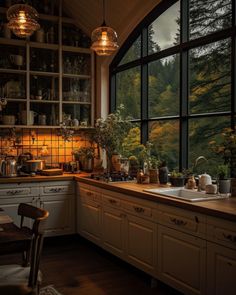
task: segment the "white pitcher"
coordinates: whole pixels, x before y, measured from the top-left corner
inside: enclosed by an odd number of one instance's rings
[[[199,175],[199,186],[200,190],[204,190],[206,189],[206,185],[212,184],[212,179],[210,175],[205,173],[201,175]]]

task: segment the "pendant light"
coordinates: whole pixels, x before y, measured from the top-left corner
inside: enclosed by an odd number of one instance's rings
[[[95,51],[99,56],[108,56],[114,53],[118,48],[119,47],[117,43],[117,34],[113,28],[107,26],[105,22],[105,7],[104,0],[103,1],[103,22],[101,26],[93,30],[91,37],[92,43],[91,49]]]
[[[37,21],[38,17],[38,14],[36,10],[31,6],[26,4],[15,4],[10,7],[7,11],[8,26],[13,32],[17,37],[24,38],[30,36],[37,30],[41,27],[40,26]]]

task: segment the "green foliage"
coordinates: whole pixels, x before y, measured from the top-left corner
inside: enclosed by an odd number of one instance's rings
[[[72,153],[75,157],[76,160],[80,160],[83,158],[90,159],[94,158],[95,154],[95,151],[93,147],[80,147],[79,149],[72,152]]]
[[[229,176],[229,166],[225,164],[226,165],[218,165],[217,170],[217,174],[219,179],[227,179]]]
[[[179,172],[178,172],[175,170],[174,170],[170,173],[170,177],[178,178],[182,178],[183,177],[183,173]]]
[[[95,127],[95,132],[92,137],[93,141],[95,142],[102,148],[106,151],[109,158],[111,158],[112,154],[117,153],[122,153],[122,144],[124,139],[127,135],[129,130],[131,127],[130,118],[123,118],[122,111],[124,106],[120,105],[115,112],[108,115],[106,119],[100,118],[96,120]]]

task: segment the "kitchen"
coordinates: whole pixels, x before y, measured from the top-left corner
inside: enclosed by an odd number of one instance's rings
[[[20,202],[30,203],[37,207],[43,207],[50,212],[46,231],[45,246],[51,239],[68,241],[78,234],[83,238],[80,247],[88,240],[110,253],[154,278],[185,294],[212,294],[233,293],[232,285],[235,272],[235,202],[233,197],[219,200],[193,202],[142,190],[159,188],[158,183],[151,183],[145,169],[140,176],[141,183],[127,177],[127,159],[131,155],[139,160],[148,150],[147,141],[151,142],[153,155],[167,161],[169,171],[191,169],[197,175],[207,173],[216,178],[216,166],[229,158],[228,154],[222,154],[220,143],[224,143],[224,128],[234,128],[235,113],[234,72],[235,63],[231,41],[235,39],[234,2],[228,0],[225,10],[221,11],[221,1],[216,1],[216,11],[224,21],[215,27],[204,22],[196,28],[198,16],[193,11],[203,5],[203,15],[211,10],[211,5],[189,1],[150,1],[144,4],[137,0],[130,4],[122,3],[118,6],[115,1],[90,3],[66,1],[58,5],[58,1],[31,1],[40,14],[40,28],[28,40],[16,37],[5,25],[7,8],[11,6],[11,1],[3,1],[1,10],[2,26],[0,43],[1,49],[1,153],[3,157],[0,182],[1,206],[19,224],[17,209]],[[130,116],[133,125],[124,144],[122,164],[105,156],[117,149],[116,140],[125,128],[113,133],[112,144],[103,144],[99,135],[99,122],[105,125],[108,112],[115,114],[120,104],[124,105],[123,111],[125,116]],[[100,25],[104,17],[104,9],[106,23],[117,31],[120,48],[108,57],[99,56],[89,49],[91,32]],[[91,166],[84,168],[79,155],[84,152],[84,148],[93,148],[93,172]],[[103,167],[107,163],[118,167],[115,171],[123,170],[123,174],[103,175]],[[142,294],[157,293],[159,288],[150,289],[145,286]],[[73,294],[65,290],[52,281],[47,284],[53,284],[63,294]],[[125,178],[128,182],[109,182],[112,176],[119,180]],[[235,163],[233,148],[230,155],[230,164]],[[231,165],[231,175],[235,178],[235,166]],[[200,155],[202,160],[196,165],[192,164]],[[94,290],[94,294],[107,293],[103,290]],[[172,294],[173,289],[167,289],[163,294]],[[206,183],[214,190],[214,183]],[[185,29],[190,19],[189,32]],[[160,27],[166,28],[165,34],[161,32]],[[20,175],[16,165],[21,165]],[[190,10],[189,20],[187,12],[189,4]],[[93,179],[86,177],[92,172]],[[179,20],[181,10],[181,28]]]

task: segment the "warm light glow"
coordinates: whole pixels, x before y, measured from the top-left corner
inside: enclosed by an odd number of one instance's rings
[[[92,38],[92,44],[91,49],[95,51],[97,55],[104,56],[108,56],[114,53],[117,49],[119,47],[117,43],[117,35],[115,31],[111,28],[106,26],[102,26],[97,28],[92,32],[91,40]]]
[[[13,32],[15,35],[21,38],[27,37],[32,35],[34,32],[40,28],[40,26],[37,21],[38,17],[38,14],[36,10],[32,7],[28,5],[24,4],[15,4],[9,8],[7,12],[8,26]]]

